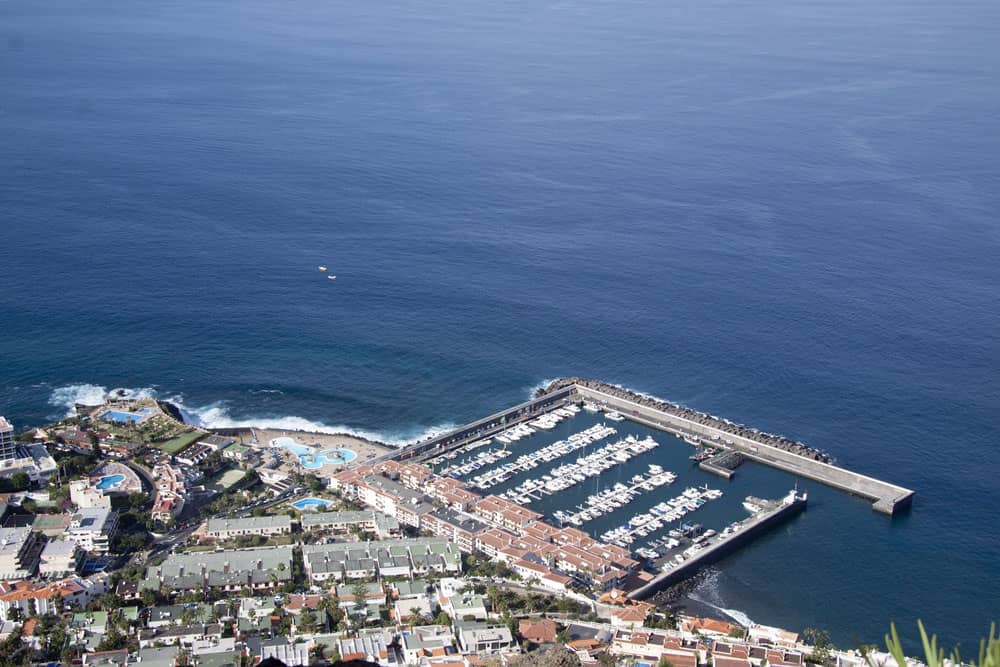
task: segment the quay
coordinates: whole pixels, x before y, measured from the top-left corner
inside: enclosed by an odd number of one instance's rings
[[[772,501],[759,512],[744,520],[733,524],[727,531],[706,540],[702,548],[680,561],[667,558],[659,574],[644,585],[629,592],[628,598],[642,600],[692,575],[700,569],[737,549],[742,544],[779,523],[796,515],[806,508],[807,495],[793,490],[784,498],[779,501]]]

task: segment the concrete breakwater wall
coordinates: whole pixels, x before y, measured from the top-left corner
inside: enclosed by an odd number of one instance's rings
[[[673,403],[649,396],[640,394],[625,388],[594,380],[575,378],[563,378],[553,382],[547,387],[539,391],[539,396],[566,387],[575,387],[579,389],[590,389],[645,407],[683,419],[687,424],[696,424],[711,427],[714,434],[724,434],[752,439],[756,442],[794,453],[800,456],[829,463],[829,457],[816,448],[780,435],[765,433],[751,427],[735,423]],[[685,428],[690,433],[699,433],[691,428]]]
[[[913,495],[912,490],[838,467],[821,460],[816,450],[782,437],[759,433],[747,427],[733,424],[683,408],[680,413],[676,406],[615,387],[592,381],[585,381],[586,385],[575,382],[571,385],[579,397],[608,406],[635,420],[655,428],[677,434],[689,434],[711,439],[713,446],[737,451],[751,459],[871,500],[875,510],[890,515],[909,505]],[[566,387],[557,385],[557,391],[561,391]],[[693,414],[696,418],[688,418],[687,413]]]
[[[691,576],[705,566],[716,561],[737,549],[747,541],[783,521],[790,518],[805,509],[807,500],[806,496],[796,496],[790,502],[784,503],[773,509],[746,520],[736,532],[729,535],[716,537],[713,543],[682,563],[668,568],[646,584],[630,592],[627,596],[633,599],[645,599],[666,588]]]
[[[565,387],[548,393],[430,439],[411,444],[383,458],[390,458],[398,460],[410,460],[429,453],[451,449],[479,439],[494,435],[519,422],[536,417],[542,413],[563,405],[574,392],[574,387]]]

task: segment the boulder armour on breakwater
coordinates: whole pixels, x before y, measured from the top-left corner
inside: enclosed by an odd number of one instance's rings
[[[779,449],[807,458],[826,463],[831,462],[831,458],[821,450],[783,436],[766,433],[744,425],[718,419],[708,414],[656,398],[640,394],[621,387],[599,381],[579,378],[561,378],[552,382],[547,386],[536,391],[536,397],[546,394],[564,387],[575,385],[586,387],[651,408],[738,436],[755,440]]]

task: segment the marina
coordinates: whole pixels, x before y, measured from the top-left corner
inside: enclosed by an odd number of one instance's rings
[[[618,431],[602,424],[598,424],[570,436],[565,440],[561,440],[531,452],[522,455],[514,461],[487,471],[468,480],[470,485],[480,490],[484,490],[509,479],[515,474],[536,468],[541,462],[549,462],[579,450],[583,450],[589,445],[614,435]],[[463,459],[462,463],[438,470],[439,474],[460,477],[480,469],[484,465],[492,464],[512,454],[505,446],[524,437],[532,435],[535,431],[525,433],[523,429],[514,428],[517,434],[515,438],[499,436],[496,439],[504,443],[504,448],[499,450],[492,449],[487,452],[481,452],[469,461]],[[430,461],[431,466],[452,455],[450,454]]]
[[[660,445],[650,437],[640,440],[632,435],[579,458],[575,462],[560,465],[552,469],[550,473],[539,478],[526,480],[516,487],[498,495],[521,504],[528,504],[539,499],[544,495],[550,495],[573,487],[591,478],[598,478],[605,472],[622,464],[641,454],[651,451]]]
[[[505,499],[548,516],[553,526],[579,528],[602,542],[629,550],[646,569],[642,584],[632,583],[631,596],[646,597],[747,543],[766,528],[794,516],[805,507],[807,494],[794,491],[777,500],[768,500],[777,488],[797,487],[801,477],[872,500],[874,509],[889,515],[907,506],[913,492],[833,465],[822,452],[796,442],[599,383],[561,385],[557,382],[536,398],[439,437],[404,448],[392,458],[425,461],[440,473],[463,481],[471,490]],[[676,482],[684,490],[667,495],[662,489]],[[830,493],[818,488],[820,498]]]
[[[667,501],[661,502],[644,513],[637,514],[628,520],[623,526],[606,532],[599,537],[602,541],[627,548],[639,537],[646,537],[679,520],[689,513],[697,510],[708,502],[722,497],[724,492],[714,489],[699,489],[690,487],[681,494]],[[654,541],[648,545],[652,548],[659,545]],[[676,538],[680,535],[674,534],[670,538]],[[672,529],[672,533],[678,529]]]
[[[590,495],[584,504],[576,505],[576,512],[554,511],[553,516],[562,524],[580,526],[605,514],[610,514],[634,501],[645,491],[652,491],[662,486],[672,484],[676,479],[676,475],[655,464],[650,464],[648,475],[636,475],[631,480],[632,486],[619,482],[604,490]]]
[[[718,479],[700,470],[696,462],[691,460],[692,449],[678,437],[655,438],[656,431],[627,419],[610,426],[605,412],[584,407],[573,419],[563,419],[556,429],[538,431],[498,450],[495,443],[485,448],[482,439],[428,460],[431,465],[445,466],[437,472],[453,472],[465,462],[465,476],[457,475],[474,490],[482,491],[484,486],[495,495],[547,514],[554,525],[580,528],[603,541],[634,550],[638,555],[664,549],[671,539],[666,532],[682,528],[696,510],[701,523],[721,528],[745,511],[735,502],[739,495],[723,498],[724,491],[708,487]],[[496,462],[473,471],[469,455],[483,461],[495,458]],[[628,451],[627,446],[645,442],[643,457]],[[665,488],[680,481],[682,491],[666,495]],[[616,441],[593,448],[596,442],[615,436]],[[625,450],[624,462],[614,459],[620,448]],[[718,450],[706,448],[714,455]],[[588,460],[587,452],[596,456]]]

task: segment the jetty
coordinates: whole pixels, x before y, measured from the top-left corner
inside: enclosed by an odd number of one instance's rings
[[[689,543],[681,553],[670,555],[657,561],[661,572],[650,581],[628,593],[628,598],[642,600],[694,574],[699,570],[732,552],[757,535],[805,510],[808,495],[794,490],[781,499],[776,501],[747,498],[747,506],[752,499],[754,511],[750,517],[730,525],[721,533],[706,537],[699,537]]]

